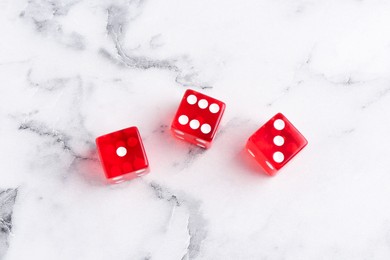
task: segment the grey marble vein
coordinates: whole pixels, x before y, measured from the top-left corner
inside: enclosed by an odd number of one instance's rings
[[[27,121],[20,124],[18,130],[23,131],[28,131],[42,137],[50,138],[55,144],[59,145],[63,151],[70,153],[73,157],[77,159],[90,160],[95,160],[97,159],[84,156],[86,155],[76,153],[69,143],[71,141],[72,137],[63,132],[47,127],[44,123],[36,121],[30,120],[32,121]],[[87,141],[87,144],[91,142]]]
[[[326,75],[323,73],[319,73],[318,75],[328,82],[334,85],[339,85],[347,87],[351,87],[351,86],[363,84],[367,83],[367,80],[355,80],[353,76],[350,75],[344,78],[345,79],[335,80],[331,79]]]
[[[382,90],[379,91],[372,99],[361,106],[361,109],[365,110],[366,109],[383,99],[387,97],[390,93],[390,87],[387,87]]]
[[[188,145],[188,150],[187,150],[185,158],[178,161],[173,162],[173,167],[176,167],[180,169],[181,170],[185,169],[189,167],[207,150],[204,149],[196,146],[190,145]]]
[[[9,237],[12,231],[13,225],[12,218],[13,220],[13,210],[17,195],[19,189],[8,189],[4,190],[0,190],[0,259],[3,259],[6,253],[9,246]]]
[[[204,89],[207,88],[212,88],[211,84],[203,80],[192,64],[189,58],[185,55],[176,55],[176,57],[159,59],[151,57],[147,55],[137,55],[124,47],[124,38],[127,33],[128,25],[142,14],[146,0],[131,0],[124,2],[118,2],[110,4],[106,8],[107,16],[106,31],[113,43],[115,52],[112,52],[105,47],[99,48],[98,53],[103,57],[115,64],[129,68],[147,70],[151,68],[172,71],[176,73],[175,82],[184,87],[190,86]],[[35,30],[41,35],[53,37],[57,42],[73,50],[82,51],[87,48],[87,41],[83,35],[76,31],[68,32],[64,31],[62,22],[60,18],[66,16],[72,8],[82,1],[77,0],[65,3],[59,0],[43,1],[30,0],[27,4],[24,10],[20,11],[20,18],[30,22],[34,25]],[[150,41],[150,48],[156,48],[162,45],[156,41],[162,37],[162,33],[157,35],[152,35]]]
[[[59,90],[64,88],[74,81],[76,85],[80,86],[82,85],[82,81],[80,77],[81,76],[71,77],[65,77],[51,78],[44,81],[35,81],[32,77],[32,69],[29,69],[27,73],[26,78],[28,83],[31,87],[44,90],[51,91]]]
[[[107,23],[106,28],[107,32],[114,44],[116,52],[115,55],[103,48],[98,51],[102,56],[108,59],[113,63],[135,69],[147,70],[152,68],[173,71],[177,74],[175,82],[182,86],[187,87],[187,86],[198,87],[202,89],[212,88],[212,86],[201,80],[198,73],[194,69],[188,57],[184,55],[180,57],[174,58],[156,59],[145,56],[131,54],[131,52],[123,47],[123,40],[127,31],[126,28],[131,21],[137,18],[141,11],[144,1],[142,0],[134,0],[125,5],[113,5],[107,8]],[[156,38],[156,36],[152,36],[150,42],[151,46]]]
[[[179,73],[175,80],[178,84],[184,87],[190,87],[194,86],[198,87],[202,89],[210,89],[214,87],[210,85],[201,81],[199,81],[199,74],[196,72],[191,72],[189,73]]]
[[[106,27],[107,33],[112,40],[115,46],[116,51],[121,63],[131,68],[144,69],[156,68],[161,69],[165,69],[169,70],[178,71],[177,67],[174,60],[165,59],[165,60],[152,59],[145,56],[141,56],[131,55],[126,52],[123,47],[123,39],[125,35],[127,26],[129,22],[137,18],[141,11],[141,9],[145,1],[143,0],[134,0],[127,3],[129,4],[118,6],[114,5],[110,6],[107,10],[107,23]]]
[[[23,11],[21,11],[19,17],[28,21],[32,22],[37,32],[45,36],[49,35],[54,36],[57,41],[65,46],[75,50],[84,50],[86,47],[84,36],[76,32],[64,33],[63,26],[60,21],[58,17],[63,17],[67,15],[70,9],[80,1],[68,1],[66,2],[58,0],[40,1],[30,0]]]
[[[33,70],[29,69],[26,76],[27,83],[32,88],[45,92],[49,95],[63,95],[64,91],[69,91],[70,95],[64,99],[65,106],[69,108],[67,115],[63,118],[68,121],[68,124],[64,124],[60,127],[56,127],[56,122],[51,118],[44,115],[51,109],[57,110],[57,101],[51,107],[43,109],[40,102],[32,100],[32,107],[36,107],[31,112],[10,116],[19,123],[18,131],[28,131],[42,137],[52,140],[54,144],[61,148],[61,150],[66,152],[76,159],[87,160],[96,160],[96,158],[92,158],[88,155],[81,152],[85,148],[94,149],[93,135],[89,132],[85,126],[85,118],[81,111],[83,104],[84,86],[82,78],[79,75],[66,77],[56,77],[43,80],[35,80],[33,77]]]
[[[169,202],[172,206],[179,207],[185,207],[188,212],[188,221],[187,230],[190,237],[190,241],[186,251],[182,258],[183,260],[188,259],[194,259],[199,255],[203,241],[207,238],[207,222],[202,213],[200,208],[201,204],[200,201],[194,199],[182,192],[174,193],[169,189],[155,182],[151,182],[150,186],[153,190],[157,198]]]
[[[352,126],[354,127],[345,128],[347,129],[340,130],[337,132],[329,135],[330,138],[343,138],[347,136],[349,136],[353,134],[357,131],[356,127]]]
[[[285,87],[281,92],[279,96],[267,104],[268,107],[270,107],[274,106],[275,103],[283,97],[287,95],[297,88],[302,84],[304,83],[304,80],[298,80],[298,81],[290,85]]]

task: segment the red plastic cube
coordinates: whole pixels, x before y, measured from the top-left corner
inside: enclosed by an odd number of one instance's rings
[[[110,182],[117,183],[137,177],[148,173],[149,169],[149,164],[138,129],[135,127],[128,128],[111,133],[96,138],[96,142],[99,155],[106,177]]]
[[[216,134],[220,122],[226,106],[223,102],[193,90],[188,89],[185,93],[180,104],[171,126],[171,129],[174,136],[178,138],[197,145],[203,148],[209,148]]]
[[[279,170],[307,145],[307,141],[304,137],[283,114],[278,113],[253,134],[247,141],[246,147],[251,156],[253,156],[262,167],[267,174],[271,175],[275,175],[278,170]]]

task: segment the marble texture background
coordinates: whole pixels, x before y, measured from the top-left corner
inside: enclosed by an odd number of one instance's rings
[[[390,259],[390,1],[384,0],[222,0],[161,0],[0,0],[0,259],[73,259],[324,259]],[[308,139],[309,145],[275,177],[267,177],[243,150],[247,137],[277,112],[283,112]],[[93,142],[96,136],[133,125],[139,127],[151,165],[151,173],[143,178],[117,185],[105,185]],[[169,126],[181,96],[189,86],[226,102],[227,109],[213,147],[207,151],[174,139],[169,132]]]

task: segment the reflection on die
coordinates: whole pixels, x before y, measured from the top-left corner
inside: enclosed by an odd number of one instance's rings
[[[270,175],[275,175],[277,171],[281,169],[288,162],[307,145],[307,141],[304,137],[283,114],[278,113],[267,122],[252,135],[248,140],[246,146],[247,150],[251,156],[255,158],[257,162],[261,165],[265,172]]]
[[[176,137],[204,148],[209,148],[216,134],[220,122],[225,109],[225,103],[196,91],[188,89],[185,93],[182,99],[171,126],[172,133]]]
[[[138,129],[135,127],[131,127],[111,133],[96,138],[97,149],[99,154],[100,160],[107,178],[110,183],[119,183],[148,173],[149,169],[149,164]]]

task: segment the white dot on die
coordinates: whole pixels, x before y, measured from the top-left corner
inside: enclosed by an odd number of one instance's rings
[[[191,128],[194,129],[198,129],[200,125],[200,122],[199,121],[194,119],[195,120],[191,120],[190,125]]]
[[[126,155],[127,153],[127,149],[124,147],[119,147],[118,149],[117,147],[116,154],[120,157],[122,157]]]
[[[210,105],[209,109],[211,113],[217,113],[220,109],[219,105],[214,103]]]
[[[189,95],[187,98],[187,102],[192,105],[196,103],[197,101],[197,97],[194,95]]]
[[[285,125],[285,122],[281,119],[277,119],[276,121],[275,119],[274,125],[275,129],[280,130],[284,129]]]
[[[282,152],[275,152],[273,155],[273,160],[278,163],[279,163],[283,162],[284,158],[284,156]]]
[[[186,125],[188,123],[189,119],[186,115],[181,115],[178,119],[179,123],[182,125]]]
[[[273,140],[274,144],[278,146],[282,146],[284,143],[284,139],[283,137],[278,135],[279,136],[275,136]]]
[[[207,100],[203,99],[202,99],[198,102],[198,106],[202,109],[203,109],[207,108],[208,104]]]
[[[210,133],[211,129],[211,126],[208,124],[203,124],[201,127],[201,132],[205,134],[206,134]]]

